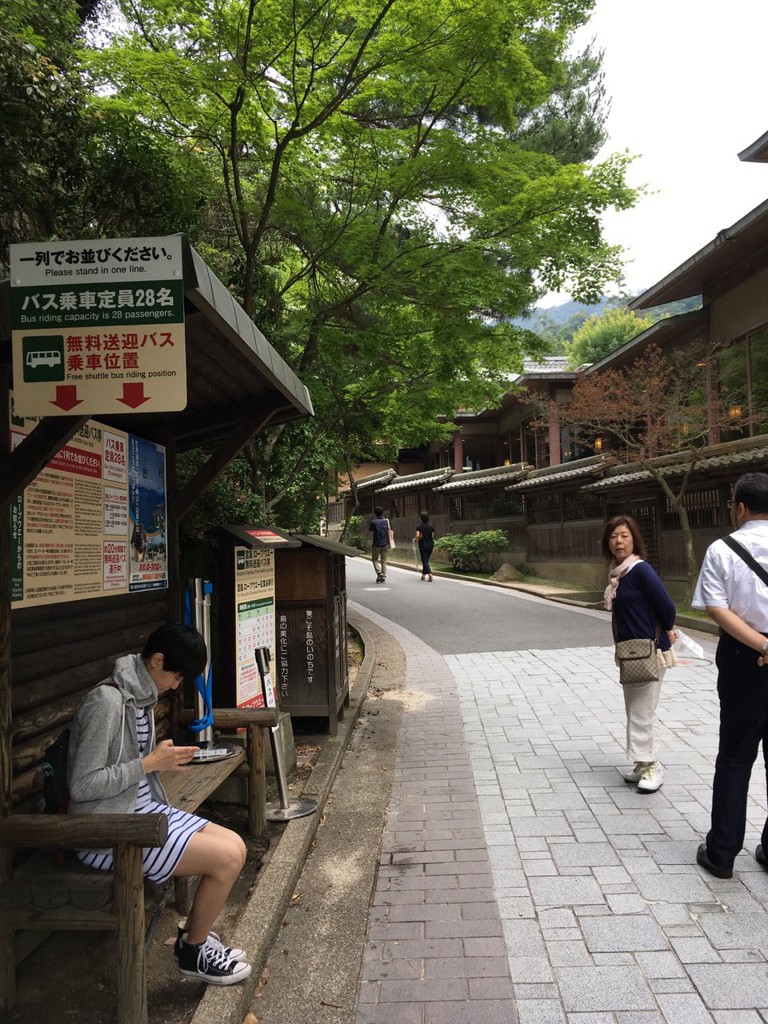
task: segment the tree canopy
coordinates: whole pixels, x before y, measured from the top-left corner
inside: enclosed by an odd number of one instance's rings
[[[585,319],[572,336],[571,341],[565,344],[565,352],[567,356],[569,368],[574,369],[582,365],[596,363],[650,327],[654,321],[649,317],[642,318],[624,306],[606,309],[602,314]]]
[[[120,14],[74,48],[77,18],[66,36],[73,82],[84,82],[77,120],[83,143],[72,149],[84,164],[69,194],[69,217],[33,225],[37,233],[144,234],[183,229],[311,390],[319,433],[285,432],[261,440],[249,454],[249,484],[272,501],[283,485],[274,472],[280,446],[288,446],[306,481],[305,447],[323,436],[327,471],[367,457],[393,457],[397,448],[434,438],[437,414],[495,401],[526,354],[539,354],[541,341],[508,319],[531,307],[543,291],[567,287],[583,301],[594,301],[619,269],[619,252],[604,242],[599,219],[605,209],[630,207],[636,194],[625,182],[626,155],[592,162],[604,136],[605,105],[599,52],[571,53],[572,34],[588,19],[592,0],[258,0],[116,0]],[[31,224],[10,224],[6,239],[18,241]],[[29,206],[20,195],[11,205]]]

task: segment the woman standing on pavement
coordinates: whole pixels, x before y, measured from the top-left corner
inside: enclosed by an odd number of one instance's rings
[[[430,564],[430,558],[434,548],[435,534],[434,526],[429,521],[429,514],[423,511],[420,515],[420,522],[417,526],[415,536],[417,542],[422,563],[422,568],[421,581],[428,579],[431,583],[433,580]]]
[[[674,630],[675,606],[656,572],[646,561],[646,548],[638,526],[632,517],[619,515],[610,519],[604,528],[601,540],[601,550],[609,565],[609,582],[605,592],[605,607],[613,612],[614,633],[616,642],[633,639],[654,639],[660,652],[668,652],[677,635]],[[665,669],[659,668],[659,679],[644,683],[635,683],[623,686],[624,699],[627,717],[627,753],[635,768],[624,774],[625,781],[637,784],[638,792],[656,792],[663,784],[663,770],[658,758],[658,736],[657,707]],[[674,654],[669,654],[669,664],[673,664]]]

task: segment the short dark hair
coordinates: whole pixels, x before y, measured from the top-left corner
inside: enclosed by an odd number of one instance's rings
[[[768,513],[768,473],[758,472],[751,472],[742,475],[736,482],[733,492],[733,499],[744,504],[749,511],[759,515]]]
[[[424,523],[428,522],[429,518],[429,514],[426,512],[421,512],[420,514],[420,518],[423,523]]]
[[[637,523],[631,516],[623,515],[617,515],[608,520],[602,534],[600,543],[602,555],[609,561],[614,557],[609,546],[609,540],[614,531],[621,526],[626,526],[633,538],[633,553],[643,560],[647,558],[646,546]]]
[[[194,627],[181,623],[163,625],[154,631],[147,640],[141,655],[145,661],[157,652],[164,656],[164,670],[173,673],[181,673],[185,679],[193,680],[203,673],[207,660],[207,653],[204,639]]]
[[[382,506],[378,505],[374,507],[374,511],[375,515],[380,516],[383,514],[384,510]]]

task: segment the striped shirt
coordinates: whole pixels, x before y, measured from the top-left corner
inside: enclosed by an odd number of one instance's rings
[[[144,848],[142,852],[143,870],[146,878],[157,883],[163,882],[171,877],[181,858],[192,835],[201,830],[208,824],[207,820],[154,800],[151,795],[147,780],[143,779],[139,784],[135,813],[164,813],[168,819],[168,839],[162,847]],[[113,866],[113,855],[111,850],[77,851],[77,858],[88,866],[101,870],[111,870]],[[150,723],[146,709],[136,709],[137,738],[141,757],[148,752],[147,748],[150,741]]]

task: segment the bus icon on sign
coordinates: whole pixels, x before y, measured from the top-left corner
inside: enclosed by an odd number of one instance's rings
[[[28,336],[22,338],[23,364],[23,376],[24,382],[64,381],[65,377],[64,352],[64,336],[60,335],[53,336]]]

